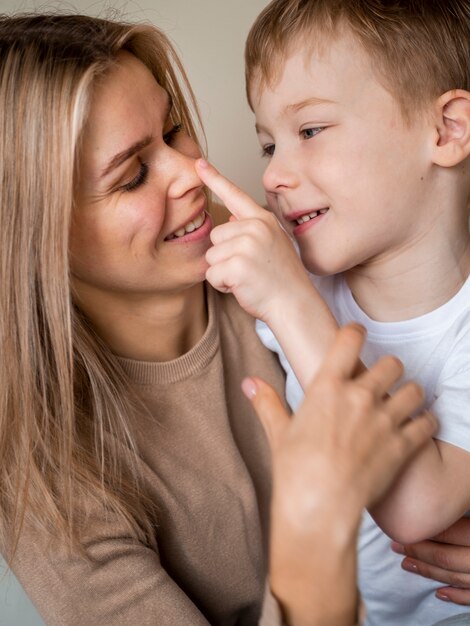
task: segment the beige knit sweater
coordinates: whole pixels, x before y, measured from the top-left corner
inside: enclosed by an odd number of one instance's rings
[[[148,490],[158,505],[157,531],[158,553],[132,539],[112,519],[98,519],[90,526],[87,546],[92,562],[69,556],[58,545],[48,549],[43,537],[31,533],[24,537],[13,569],[48,626],[111,626],[254,625],[259,623],[266,577],[266,542],[270,486],[269,453],[263,429],[239,387],[245,375],[259,375],[273,384],[283,394],[284,380],[275,357],[266,351],[257,339],[253,320],[243,312],[231,296],[223,296],[208,289],[209,324],[205,334],[191,351],[174,361],[162,363],[139,362],[121,359],[122,365],[149,411],[147,415],[135,414],[141,466]],[[272,617],[262,623],[275,624],[278,618]]]

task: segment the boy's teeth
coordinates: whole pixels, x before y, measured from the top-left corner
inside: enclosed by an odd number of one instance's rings
[[[296,220],[298,225],[300,225],[311,220],[319,215],[326,213],[328,209],[320,209],[322,210],[315,211],[309,214],[304,215],[300,217]]]
[[[201,212],[194,220],[190,221],[184,226],[176,231],[171,235],[166,238],[169,240],[175,238],[181,237],[188,233],[192,232],[200,227],[204,223],[205,217],[204,212]]]

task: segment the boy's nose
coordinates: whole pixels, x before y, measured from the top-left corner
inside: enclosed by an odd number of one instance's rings
[[[298,175],[292,167],[288,167],[286,162],[273,155],[263,175],[263,184],[267,193],[280,193],[283,189],[294,188],[298,183]]]

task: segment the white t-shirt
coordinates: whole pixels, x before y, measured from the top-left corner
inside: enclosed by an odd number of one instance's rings
[[[402,360],[406,368],[405,380],[412,379],[418,381],[425,389],[426,405],[439,419],[440,425],[436,438],[470,451],[470,278],[450,301],[433,311],[417,318],[398,322],[378,322],[371,319],[358,307],[342,275],[329,277],[312,277],[313,282],[327,302],[340,325],[355,321],[365,326],[368,332],[367,341],[361,356],[366,366],[371,366],[382,355],[393,354]],[[462,613],[463,607],[435,599],[434,591],[444,585],[404,571],[400,566],[402,557],[392,552],[389,539],[378,527],[369,515],[365,513],[359,539],[359,586],[368,610],[367,626],[428,626],[443,618]],[[264,344],[277,353],[287,374],[286,389],[287,400],[294,411],[303,399],[303,392],[278,343],[268,327],[258,320],[257,331]],[[449,498],[453,487],[449,484]]]

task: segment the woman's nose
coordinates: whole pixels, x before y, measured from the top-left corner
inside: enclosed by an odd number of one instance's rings
[[[189,191],[196,188],[204,186],[195,169],[195,160],[201,156],[199,148],[195,144],[186,151],[177,150],[169,146],[166,156],[167,160],[166,164],[169,177],[169,182],[168,193],[169,197],[176,199],[182,197]]]

